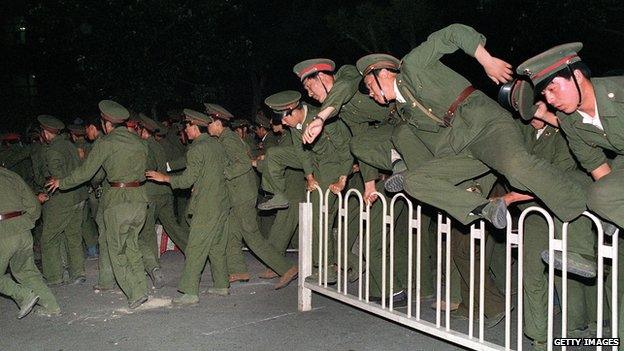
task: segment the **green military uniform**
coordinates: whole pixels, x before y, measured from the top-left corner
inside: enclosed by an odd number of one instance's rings
[[[405,179],[405,190],[418,200],[444,210],[462,223],[467,224],[482,216],[492,219],[487,213],[496,213],[497,226],[504,226],[505,218],[499,208],[492,210],[493,206],[500,206],[500,201],[488,208],[489,201],[478,194],[468,192],[455,185],[481,175],[493,169],[505,176],[514,187],[534,193],[562,220],[573,219],[583,212],[585,204],[584,192],[579,186],[546,162],[528,153],[523,144],[521,133],[509,114],[483,93],[477,90],[470,93],[470,84],[466,79],[443,64],[439,60],[444,54],[451,53],[460,48],[470,55],[474,54],[477,47],[485,42],[485,38],[470,27],[455,24],[434,33],[424,42],[403,58],[396,78],[397,106],[399,114],[409,122],[408,127],[412,132],[411,139],[417,139],[433,153],[436,159],[426,161],[410,170]],[[370,73],[368,69],[381,60],[389,60],[388,55],[373,54],[359,59],[357,67],[363,73]],[[406,160],[410,153],[420,154],[420,150],[401,148],[402,140],[393,140]],[[453,115],[445,115],[452,105],[459,100],[458,106]],[[546,183],[544,179],[558,180]]]
[[[226,127],[218,138],[224,149],[227,160],[225,172],[226,183],[232,207],[228,219],[227,265],[229,274],[246,273],[248,269],[241,251],[243,238],[251,251],[268,266],[281,276],[285,274],[293,265],[273,248],[260,232],[255,214],[255,205],[258,188],[252,168],[249,146],[234,132]],[[208,105],[208,113],[214,117],[229,120],[232,115],[223,108],[217,105]]]
[[[532,214],[525,219],[524,236],[523,240],[524,246],[524,312],[525,334],[534,340],[546,342],[547,333],[548,281],[540,254],[548,248],[548,230],[546,220],[540,214]],[[574,173],[581,184],[588,185],[591,179],[584,173],[578,170],[578,166],[571,153],[565,140],[559,130],[547,125],[537,138],[538,132],[531,126],[524,126],[523,131],[526,136],[526,141],[530,152],[550,162],[558,168],[569,174]],[[568,331],[584,329],[588,324],[588,315],[593,314],[587,309],[586,298],[590,298],[595,287],[591,287],[573,279],[568,279]],[[592,229],[592,223],[587,217],[581,217],[569,224],[568,239],[568,250],[581,254],[595,261],[595,249],[596,237]],[[560,238],[561,221],[555,218],[555,227],[557,231],[557,237]],[[535,201],[518,206],[523,210],[531,206],[540,206]]]
[[[389,108],[380,105],[358,90],[361,78],[355,66],[351,65],[343,65],[334,75],[334,82],[326,98],[323,102],[320,111],[332,106],[333,111],[328,118],[338,116],[349,128],[353,136],[350,142],[350,150],[359,161],[362,176],[365,182],[377,179],[378,175],[377,169],[392,170],[391,155],[392,144],[391,139],[393,128],[394,120],[390,121],[388,117]],[[301,62],[294,67],[294,71],[302,81],[313,73],[324,70],[333,71],[335,66],[333,61],[326,59],[312,59]]]
[[[159,142],[163,147],[167,153],[167,160],[172,164],[171,169],[174,171],[184,168],[185,154],[187,150],[187,145],[183,144],[178,136],[179,133],[185,133],[178,129],[178,124],[176,123],[169,127],[167,132],[164,136],[160,138]],[[188,224],[185,217],[186,211],[190,196],[190,191],[187,189],[175,189],[174,192],[175,206],[178,222],[185,228]]]
[[[66,246],[70,279],[76,281],[85,279],[84,256],[81,231],[83,219],[83,208],[88,194],[84,185],[50,194],[49,200],[44,203],[42,215],[43,228],[41,245],[42,249],[42,258],[43,274],[49,284],[59,284],[63,282],[63,265],[62,254]],[[57,179],[64,178],[77,168],[81,162],[77,149],[65,136],[59,133],[66,127],[61,121],[51,116],[39,116],[38,120],[42,128],[56,135],[52,140],[47,141],[43,148],[43,159],[45,163],[45,176]]]
[[[1,136],[0,141],[2,145],[0,148],[0,165],[17,173],[22,177],[27,184],[32,184],[33,180],[33,171],[31,167],[31,164],[28,159],[30,156],[30,150],[28,146],[22,145],[20,135],[15,133],[11,133]]]
[[[557,112],[559,126],[564,132],[571,150],[583,169],[591,173],[604,163],[610,163],[611,172],[588,186],[588,208],[602,217],[614,223],[619,227],[624,227],[623,202],[624,157],[622,150],[624,150],[624,124],[621,119],[624,114],[624,78],[620,77],[591,78],[595,102],[595,115],[593,119],[597,119],[600,127],[585,119],[578,110],[568,115],[562,112]],[[581,60],[577,53],[582,47],[582,43],[570,43],[554,47],[522,63],[517,69],[517,73],[527,75],[534,87],[535,94],[539,94],[553,78],[563,72],[570,72],[574,70],[573,64]],[[621,263],[624,258],[624,250],[619,249],[618,254],[618,286],[619,306],[609,306],[618,309],[618,335],[624,335],[624,305],[623,300],[624,268]],[[521,115],[533,117],[530,108],[534,103],[532,95],[524,101],[519,103]],[[605,154],[606,149],[616,156],[613,160],[608,160]],[[607,291],[611,290],[611,276],[607,280]],[[608,303],[612,294],[607,293]],[[581,99],[587,99],[579,93]]]
[[[145,186],[146,192],[149,200],[146,221],[144,226],[139,235],[139,244],[142,253],[145,270],[153,277],[153,271],[160,268],[159,259],[159,249],[157,243],[155,227],[156,220],[160,221],[165,231],[180,248],[183,252],[188,242],[188,231],[178,224],[174,212],[172,190],[168,185],[154,182],[147,182]],[[148,169],[157,171],[162,173],[166,173],[166,153],[162,145],[157,142],[153,135],[146,140],[149,154],[148,160]],[[146,116],[142,116],[141,122],[145,128],[154,134],[163,128],[155,121]]]
[[[42,143],[38,142],[33,142],[30,148],[31,154],[30,152],[31,167],[33,170],[33,181],[32,188],[36,193],[40,193],[44,191],[45,183],[45,162],[43,158],[43,147]],[[33,234],[35,246],[39,246],[40,244],[42,232],[42,224],[40,218],[36,223],[33,229]]]
[[[299,203],[305,201],[305,185],[304,176],[301,170],[287,168],[285,171],[285,180],[288,185],[284,193],[289,202],[293,205],[285,209],[277,210],[275,217],[268,234],[268,241],[277,251],[284,254],[298,226],[298,207],[294,205]],[[264,148],[265,152],[275,147],[287,147],[292,145],[292,138],[289,130],[285,129],[280,135],[270,132],[264,140]],[[257,170],[262,174],[266,169],[266,164],[265,160],[257,161]]]
[[[252,157],[262,164],[262,161],[258,159],[264,155],[265,155],[267,149],[273,146],[279,145],[282,141],[289,138],[284,138],[284,133],[277,134],[272,131],[271,125],[271,121],[262,114],[258,114],[255,121],[256,135],[258,137],[257,148],[255,155],[252,149]],[[268,238],[271,227],[275,221],[276,211],[258,211],[259,226],[262,234]],[[259,189],[258,196],[258,203],[264,202],[266,194]],[[259,184],[261,181],[261,173],[260,169],[256,167],[256,177]],[[258,134],[258,130],[261,128],[267,132],[261,139]]]
[[[347,128],[342,121],[338,120],[328,123],[313,145],[309,147],[302,145],[302,132],[318,112],[317,108],[304,103],[299,107],[303,110],[304,118],[300,126],[290,129],[293,145],[284,147],[275,147],[269,150],[265,159],[267,169],[263,173],[262,186],[264,190],[277,195],[285,193],[286,185],[285,170],[289,167],[295,169],[303,169],[305,176],[313,174],[324,194],[329,185],[337,181],[342,176],[346,176],[350,173],[353,162],[348,145],[350,134]],[[293,91],[286,91],[269,96],[264,103],[277,112],[287,110],[289,105],[298,104],[302,96],[297,92]],[[336,197],[330,194],[327,205],[329,212],[330,223],[326,224],[332,229],[334,219],[337,212]],[[318,221],[314,220],[313,259],[314,264],[318,265]],[[327,251],[329,264],[335,263],[334,239],[329,234]],[[318,192],[312,192],[311,197],[314,213],[312,218],[318,218]]]
[[[98,237],[97,225],[96,225],[94,217],[91,212],[91,206],[83,206],[83,222],[81,228],[82,237],[85,245],[87,248],[89,256],[95,254]],[[80,151],[81,149],[85,158],[88,153],[90,144],[85,139],[85,127],[77,125],[69,125],[68,130],[76,137],[74,144]]]
[[[100,246],[101,250],[108,250],[115,279],[127,297],[131,307],[136,307],[147,300],[147,284],[138,244],[138,235],[145,222],[148,201],[145,189],[142,185],[145,179],[144,173],[147,165],[148,146],[134,134],[130,133],[124,125],[115,128],[95,143],[91,151],[80,167],[64,178],[60,179],[59,189],[70,189],[90,180],[101,167],[105,172],[109,186],[104,187],[100,203],[101,222],[106,248]],[[128,110],[113,101],[106,100],[99,102],[102,118],[113,123],[123,123],[129,116]]]
[[[23,180],[15,173],[0,166],[0,217],[18,211],[23,214],[13,217],[0,220],[0,234],[2,238],[0,242],[0,281],[0,293],[14,299],[21,308],[35,295],[40,297],[38,303],[47,311],[53,313],[60,313],[60,308],[53,294],[44,282],[41,274],[35,265],[32,247],[33,243],[30,232],[40,214],[41,208],[33,192]],[[12,269],[10,273],[6,273],[8,267]],[[17,282],[12,279],[12,275]]]
[[[227,270],[225,252],[227,240],[225,231],[230,203],[228,196],[224,177],[226,164],[223,148],[219,143],[208,135],[202,134],[191,143],[186,155],[186,169],[180,174],[171,176],[170,184],[173,189],[188,188],[193,189],[187,212],[187,216],[190,227],[190,232],[185,252],[186,258],[184,269],[177,289],[185,294],[199,296],[199,283],[207,258],[210,262],[214,287],[221,289],[228,289]],[[185,108],[184,112],[188,119],[203,126],[208,124],[209,118],[203,114]]]

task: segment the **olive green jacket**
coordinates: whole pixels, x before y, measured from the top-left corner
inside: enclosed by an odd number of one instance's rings
[[[17,174],[3,167],[0,167],[0,213],[8,213],[22,210],[24,214],[18,217],[0,221],[0,235],[7,235],[21,232],[32,229],[41,213],[41,207],[33,192],[21,177]]]
[[[186,154],[186,167],[182,174],[171,176],[170,184],[173,189],[181,189],[192,188],[192,193],[187,210],[187,214],[190,219],[189,223],[193,226],[203,226],[215,224],[224,211],[229,211],[230,203],[224,177],[226,163],[225,152],[221,144],[207,134],[202,134],[191,143]]]
[[[565,172],[575,171],[579,170],[579,166],[575,160],[560,129],[547,125],[538,140],[537,137],[537,130],[531,126],[522,124],[521,129],[524,136],[527,149],[530,153],[548,161],[557,168]]]
[[[459,24],[453,24],[445,28],[431,34],[426,41],[415,48],[402,59],[399,73],[396,78],[396,86],[406,102],[397,101],[398,112],[417,132],[438,133],[452,148],[455,153],[459,153],[486,127],[498,118],[511,118],[508,113],[494,101],[478,90],[473,92],[457,109],[452,119],[452,127],[445,127],[442,121],[445,114],[464,89],[471,85],[468,80],[442,63],[440,59],[446,54],[452,53],[459,49],[472,57],[480,44],[485,45],[485,37],[470,27]],[[426,145],[431,149],[435,149],[434,145]],[[430,112],[435,119],[422,110]]]
[[[166,153],[162,145],[155,140],[154,137],[150,137],[146,140],[148,148],[148,162],[147,169],[151,170],[155,170],[161,173],[167,173],[166,162],[167,162]],[[151,181],[147,181],[145,186],[148,197],[163,195],[171,195],[172,193],[171,189],[168,185]]]
[[[603,127],[604,131],[592,125],[583,123],[583,117],[577,112],[567,115],[562,112],[557,113],[560,127],[564,132],[572,151],[584,169],[591,172],[608,160],[603,150],[609,150],[618,155],[624,155],[624,77],[591,78],[594,88],[599,117]]]
[[[227,161],[227,165],[225,171],[226,184],[228,189],[232,205],[238,205],[247,201],[257,198],[258,186],[255,174],[252,170],[251,157],[251,151],[249,145],[244,141],[234,132],[227,127],[218,138],[225,151]]]
[[[109,183],[114,182],[122,182],[145,181],[145,172],[147,168],[148,152],[148,145],[136,135],[131,133],[124,127],[117,127],[108,134],[100,138],[95,142],[91,151],[82,164],[68,175],[60,180],[60,190],[69,189],[88,181],[102,168],[106,174],[106,179]],[[129,188],[115,188],[104,186],[103,194],[100,200],[100,205],[104,208],[127,202],[148,202],[146,191],[144,186]]]
[[[76,146],[69,141],[64,135],[57,135],[50,143],[43,146],[42,155],[44,163],[43,173],[45,178],[52,177],[58,179],[65,178],[81,165],[81,161]],[[54,208],[60,208],[74,205],[88,198],[88,192],[85,186],[79,183],[74,186],[61,189],[50,195],[50,199],[44,203],[44,208],[47,210]]]
[[[314,173],[315,168],[332,173],[336,178],[343,175],[346,176],[349,174],[353,164],[353,158],[350,152],[349,144],[350,138],[350,132],[344,123],[340,120],[329,121],[323,128],[321,133],[312,145],[304,145],[302,134],[306,127],[313,121],[313,117],[319,112],[318,108],[312,106],[304,103],[302,107],[306,110],[304,119],[302,123],[301,129],[295,128],[290,128],[292,143],[297,150],[298,156],[302,163],[303,169],[306,176]],[[332,169],[325,169],[320,165],[325,165]]]
[[[357,135],[365,130],[368,126],[370,122],[381,122],[385,121],[388,115],[389,108],[378,104],[368,96],[358,91],[362,78],[355,66],[349,65],[343,65],[336,73],[334,77],[334,83],[327,97],[324,101],[320,110],[323,110],[328,107],[335,108],[328,118],[338,115],[347,125],[350,128],[353,135]]]
[[[45,191],[45,184],[46,178],[45,171],[45,163],[43,153],[44,148],[42,144],[37,142],[32,144],[30,148],[30,155],[31,165],[33,172],[33,184],[32,188],[36,193],[40,193]]]

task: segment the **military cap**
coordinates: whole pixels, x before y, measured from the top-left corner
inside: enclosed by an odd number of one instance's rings
[[[49,132],[57,134],[58,133],[63,129],[65,128],[65,127],[64,123],[55,117],[48,115],[41,115],[36,118],[43,129],[48,131]]]
[[[166,133],[166,128],[160,123],[148,117],[144,114],[140,112],[139,116],[141,123],[145,129],[152,133],[158,134],[162,134]]]
[[[270,119],[266,117],[263,113],[258,113],[256,116],[255,121],[256,125],[260,127],[264,127],[264,128],[268,129],[271,127],[271,123]]]
[[[527,79],[516,79],[511,82],[507,83],[500,88],[498,99],[500,104],[509,110],[516,111],[525,120],[530,120],[533,118],[536,111],[535,98],[534,90],[532,84]]]
[[[203,113],[194,110],[188,109],[184,109],[183,112],[185,116],[185,119],[194,123],[198,125],[204,126],[208,126],[213,120],[212,118]]]
[[[582,49],[583,44],[579,42],[573,42],[556,46],[546,51],[527,60],[518,66],[516,70],[517,74],[526,75],[531,81],[535,88],[535,93],[540,93],[561,70],[568,69],[570,65],[581,60],[577,53]]]
[[[319,58],[302,61],[293,67],[293,71],[300,79],[302,81],[309,76],[315,73],[320,72],[333,72],[335,68],[335,62],[329,59]]]
[[[13,142],[20,141],[21,139],[21,137],[19,133],[8,133],[1,136],[0,137],[0,141],[5,142]]]
[[[129,111],[124,107],[118,103],[114,101],[110,100],[103,100],[99,102],[98,106],[101,112],[101,117],[106,120],[113,123],[122,123],[126,121],[129,117]]]
[[[232,114],[227,110],[223,107],[219,105],[210,103],[205,103],[206,111],[208,115],[214,118],[222,119],[228,121],[234,118],[233,114]]]
[[[391,55],[380,53],[374,53],[361,57],[356,63],[356,67],[359,72],[362,76],[365,76],[374,70],[379,69],[389,69],[398,70],[401,64],[400,60]]]
[[[297,105],[301,99],[301,95],[298,91],[288,90],[274,94],[270,96],[265,99],[265,104],[274,111],[277,112],[288,110],[294,105]]]
[[[67,129],[74,134],[79,135],[85,135],[86,133],[85,126],[82,125],[72,124],[68,126],[67,125]]]

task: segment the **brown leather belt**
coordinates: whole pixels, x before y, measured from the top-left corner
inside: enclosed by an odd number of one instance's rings
[[[0,215],[0,221],[6,220],[12,218],[18,217],[24,214],[24,212],[22,211],[15,211],[13,212],[9,212],[1,214]]]
[[[138,181],[135,181],[131,182],[125,182],[127,183],[121,182],[109,182],[110,186],[113,188],[134,188],[142,186],[144,183],[145,182]]]
[[[446,126],[452,126],[452,120],[457,109],[465,100],[472,93],[476,90],[473,86],[468,86],[459,94],[455,100],[450,106],[444,115],[443,120]]]

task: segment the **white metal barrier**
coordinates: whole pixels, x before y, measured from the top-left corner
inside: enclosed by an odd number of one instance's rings
[[[525,219],[529,214],[538,213],[548,222],[549,252],[548,279],[548,350],[553,350],[554,326],[554,255],[555,251],[561,251],[563,263],[561,301],[561,337],[566,338],[567,314],[567,247],[568,222],[561,229],[561,239],[555,239],[555,226],[552,216],[545,210],[539,207],[529,207],[520,214],[516,230],[511,224],[507,229],[506,247],[505,332],[504,346],[486,339],[484,326],[485,314],[485,280],[486,274],[485,243],[486,235],[484,222],[480,221],[470,226],[470,256],[469,311],[467,331],[452,329],[450,312],[451,294],[451,219],[438,213],[437,245],[436,308],[434,321],[425,320],[421,313],[422,249],[421,206],[415,206],[404,194],[397,194],[389,202],[383,194],[377,193],[382,208],[381,221],[382,256],[381,261],[381,303],[370,302],[370,270],[371,244],[371,207],[365,204],[359,190],[352,189],[337,198],[337,207],[336,256],[337,282],[335,288],[328,284],[328,251],[331,229],[328,224],[332,222],[327,204],[330,196],[334,196],[328,189],[324,194],[318,186],[318,220],[320,234],[318,238],[318,278],[313,281],[306,280],[313,272],[313,209],[311,199],[312,194],[308,191],[306,203],[301,203],[299,209],[299,270],[298,303],[299,311],[310,311],[313,291],[417,330],[475,350],[511,350],[513,341],[511,328],[512,314],[512,250],[517,247],[517,283],[518,291],[516,304],[517,326],[515,338],[516,350],[523,350],[523,302],[523,236]],[[592,220],[598,229],[598,265],[597,338],[603,337],[604,287],[605,259],[611,259],[612,264],[611,319],[611,337],[617,338],[617,312],[618,308],[617,283],[617,231],[610,246],[604,243],[604,235],[599,219],[588,211],[582,214]],[[405,201],[408,213],[407,288],[407,307],[405,313],[395,310],[392,297],[394,293],[393,279],[394,273],[395,208],[398,201]],[[348,293],[347,258],[351,248],[348,244],[349,220],[349,200],[352,196],[358,199],[358,269],[359,277],[356,294]],[[479,285],[478,338],[474,336],[475,252],[477,240],[480,248],[479,269]],[[441,316],[442,278],[442,254],[443,236],[446,240],[444,293],[446,305],[443,325]],[[415,285],[413,281],[413,240],[416,236],[416,260]],[[512,216],[508,213],[508,223],[512,224]],[[386,278],[390,279],[386,290]]]

